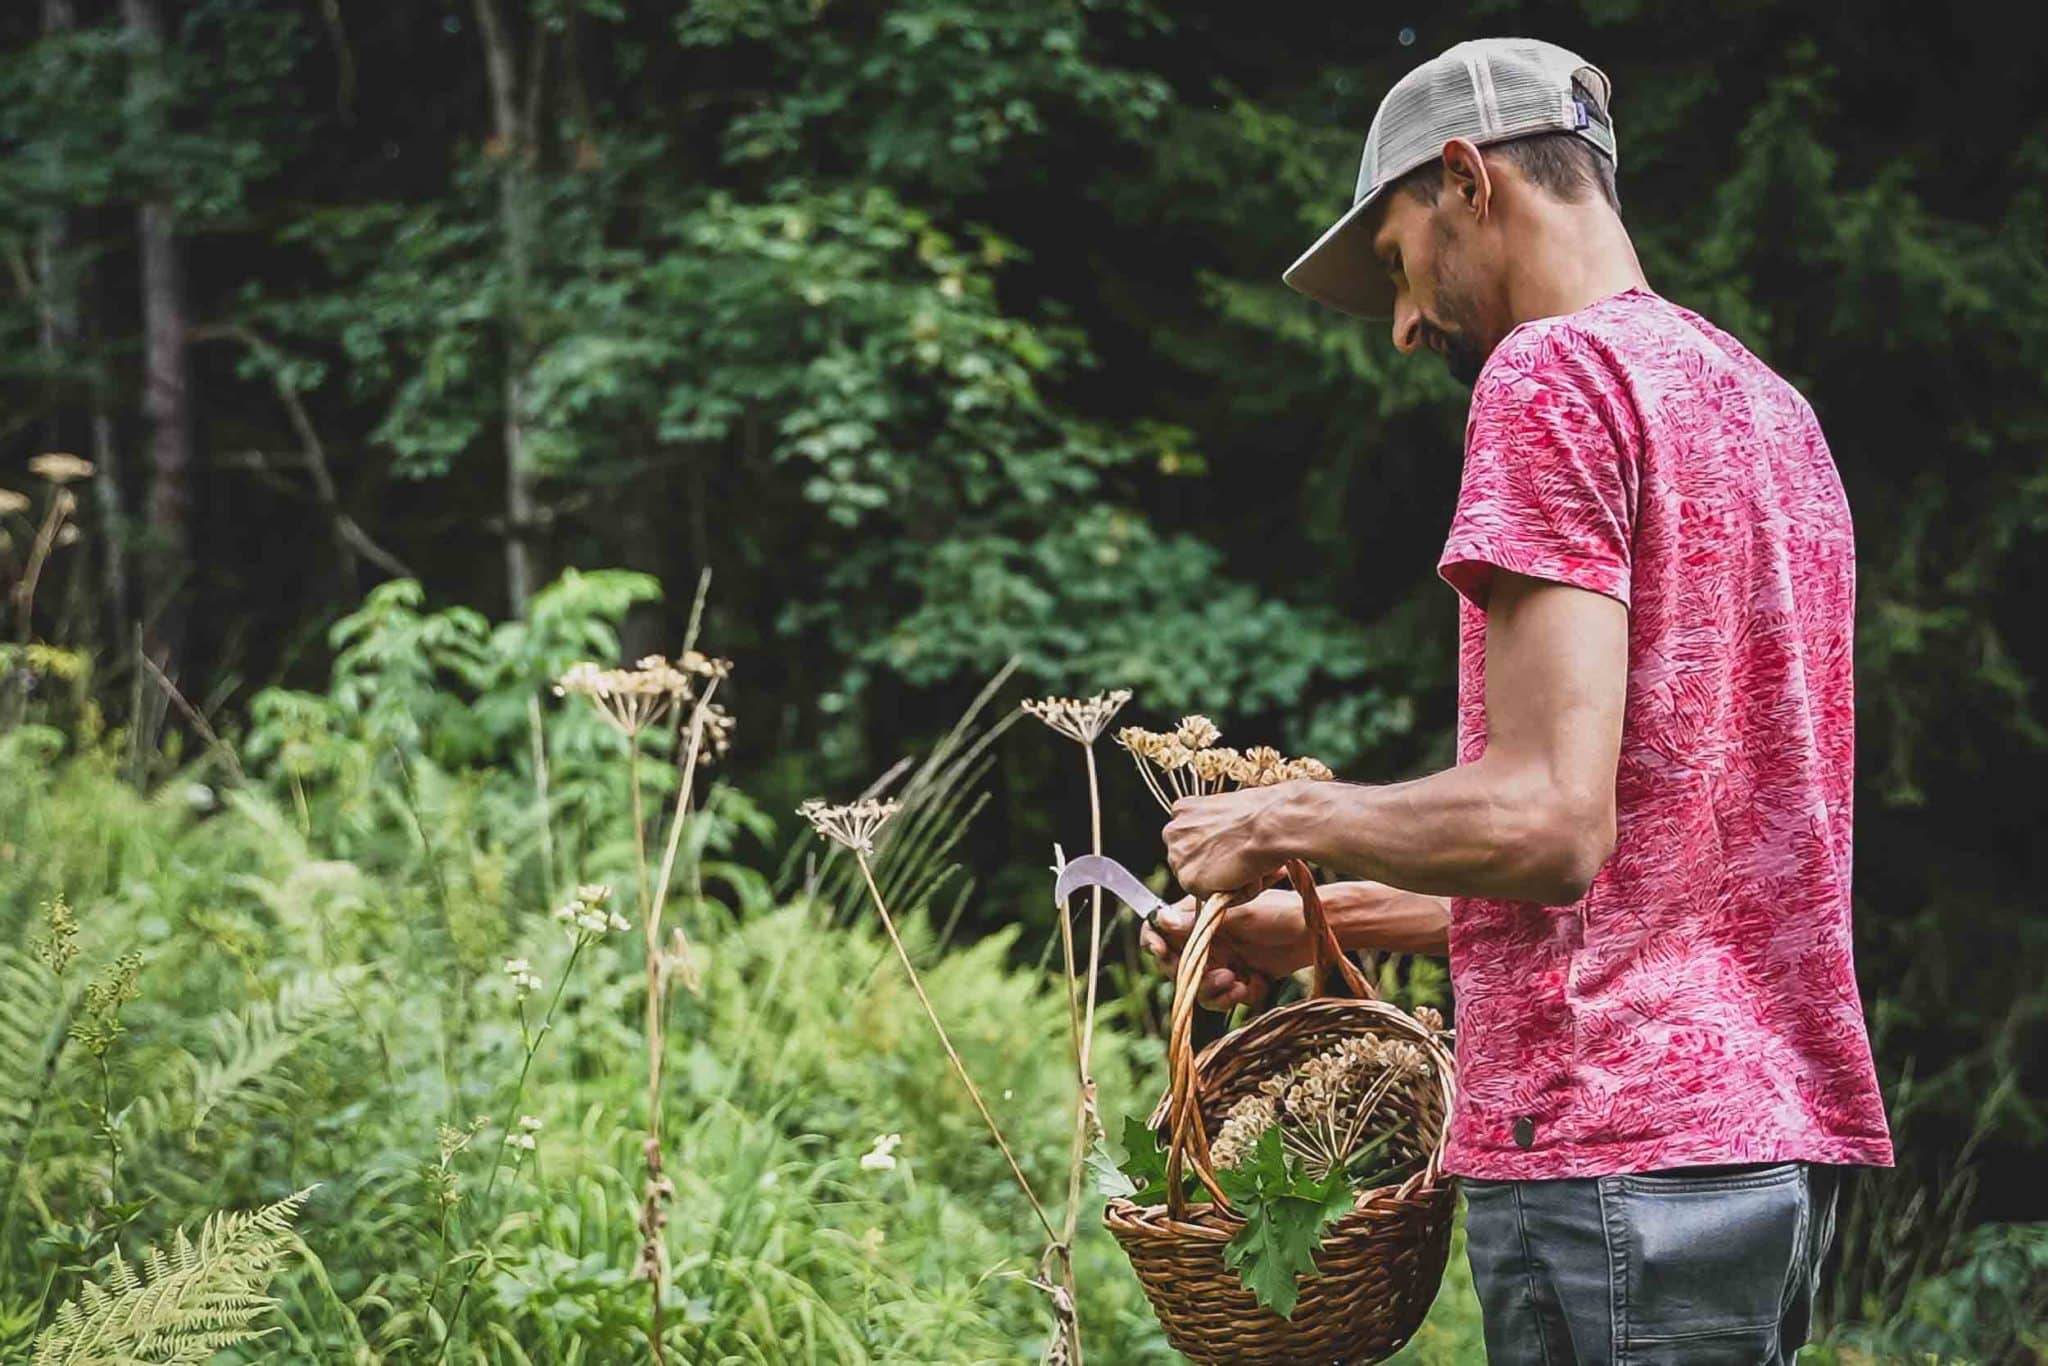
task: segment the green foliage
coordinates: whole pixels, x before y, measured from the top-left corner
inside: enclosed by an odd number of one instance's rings
[[[168,1251],[152,1248],[138,1268],[116,1255],[105,1283],[86,1283],[77,1299],[65,1303],[35,1343],[34,1366],[138,1366],[142,1363],[205,1363],[226,1349],[265,1335],[257,1321],[278,1303],[265,1292],[288,1250],[291,1225],[307,1194],[301,1192],[249,1213],[218,1213],[206,1221],[195,1243],[180,1229]]]
[[[1271,1126],[1263,1134],[1237,1167],[1217,1170],[1217,1181],[1246,1223],[1225,1246],[1224,1257],[1263,1306],[1290,1318],[1299,1295],[1299,1279],[1318,1274],[1314,1257],[1325,1227],[1351,1209],[1355,1197],[1347,1173],[1339,1167],[1316,1179],[1302,1163],[1283,1152],[1279,1126]]]

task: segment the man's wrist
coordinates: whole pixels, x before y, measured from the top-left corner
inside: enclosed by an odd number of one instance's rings
[[[1276,786],[1272,800],[1260,814],[1253,831],[1260,860],[1274,865],[1293,857],[1312,864],[1326,864],[1329,826],[1328,790],[1339,786],[1331,782],[1297,779]]]

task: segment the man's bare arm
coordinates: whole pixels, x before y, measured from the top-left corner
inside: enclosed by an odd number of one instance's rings
[[[1626,690],[1628,613],[1622,604],[1597,593],[1504,572],[1495,574],[1487,608],[1487,749],[1479,761],[1411,782],[1382,786],[1329,783],[1291,783],[1284,798],[1258,814],[1256,841],[1277,857],[1297,855],[1365,878],[1420,892],[1566,904],[1580,897],[1612,850],[1615,837],[1615,779]]]
[[[1449,905],[1447,898],[1406,891],[1368,880],[1330,883],[1318,888],[1339,945],[1348,950],[1418,954],[1448,956]]]

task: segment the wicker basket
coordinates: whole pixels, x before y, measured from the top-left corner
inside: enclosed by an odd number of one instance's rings
[[[1455,1200],[1454,1183],[1440,1172],[1443,1137],[1453,1095],[1453,1061],[1436,1029],[1380,999],[1335,942],[1307,866],[1292,860],[1286,874],[1301,895],[1315,951],[1316,996],[1270,1011],[1194,1055],[1191,1040],[1197,990],[1216,931],[1235,902],[1229,894],[1210,897],[1196,918],[1176,975],[1168,1042],[1170,1087],[1152,1118],[1152,1128],[1168,1132],[1167,1205],[1148,1207],[1113,1198],[1105,1210],[1105,1223],[1124,1248],[1172,1346],[1196,1362],[1342,1366],[1382,1361],[1403,1346],[1420,1326],[1437,1293],[1448,1254]],[[1224,1246],[1242,1224],[1214,1180],[1208,1137],[1231,1107],[1261,1083],[1349,1037],[1378,1034],[1421,1044],[1431,1064],[1428,1072],[1393,1089],[1383,1102],[1413,1116],[1423,1166],[1401,1183],[1361,1193],[1353,1210],[1328,1227],[1316,1258],[1321,1275],[1304,1279],[1294,1315],[1288,1320],[1261,1306],[1223,1259]],[[1183,1195],[1181,1173],[1191,1167],[1214,1203],[1191,1203]],[[1339,980],[1351,998],[1326,994]]]

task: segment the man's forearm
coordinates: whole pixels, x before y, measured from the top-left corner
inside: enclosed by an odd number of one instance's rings
[[[1333,932],[1343,949],[1448,956],[1449,906],[1445,899],[1366,881],[1328,883],[1319,889]]]
[[[1375,787],[1333,782],[1298,782],[1268,811],[1263,838],[1275,861],[1295,855],[1354,876],[1435,895],[1495,897],[1557,905],[1577,900],[1613,846],[1611,815],[1599,818],[1603,794],[1568,792],[1540,774],[1483,760],[1410,782]]]

